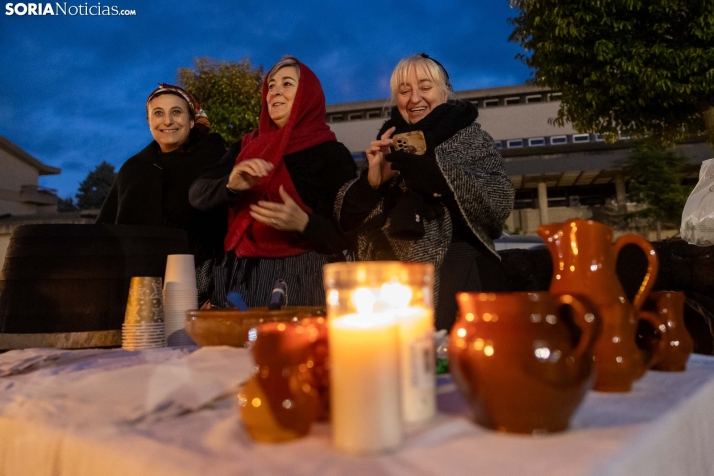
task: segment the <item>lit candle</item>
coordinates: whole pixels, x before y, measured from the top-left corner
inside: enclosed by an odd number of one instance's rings
[[[435,380],[435,367],[433,314],[431,310],[414,307],[398,310],[399,330],[400,363],[402,415],[405,422],[419,422],[424,421],[434,416],[436,409]]]
[[[400,382],[402,415],[404,421],[410,423],[423,421],[432,417],[436,410],[435,381],[435,369],[433,311],[429,308],[422,307],[431,303],[431,287],[421,289],[421,296],[415,295],[411,287],[401,284],[396,278],[381,286],[378,300],[388,303],[389,307],[395,310],[399,325]],[[412,277],[416,285],[422,282],[421,276]],[[422,306],[409,306],[410,302]]]
[[[378,314],[356,313],[337,318],[328,318],[330,363],[331,416],[334,443],[338,448],[351,453],[373,453],[395,448],[401,441],[402,434],[399,401],[398,328],[393,314],[382,313]]]
[[[325,266],[324,273],[328,314],[333,438],[337,448],[356,453],[375,452],[392,448],[401,442],[401,421],[413,422],[426,420],[435,413],[435,393],[432,296],[433,266],[424,264],[389,262],[361,262],[357,263],[336,263]]]

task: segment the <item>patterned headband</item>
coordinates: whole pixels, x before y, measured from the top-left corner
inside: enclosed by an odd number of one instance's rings
[[[210,122],[206,114],[194,96],[189,92],[180,87],[164,83],[159,83],[159,87],[150,94],[146,102],[147,112],[149,106],[149,102],[157,96],[163,94],[172,94],[180,96],[186,101],[191,112],[194,117],[195,126],[208,130],[210,127]]]

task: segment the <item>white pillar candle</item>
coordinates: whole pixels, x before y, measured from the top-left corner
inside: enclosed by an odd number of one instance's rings
[[[355,453],[379,452],[397,446],[401,439],[401,421],[423,421],[435,413],[435,399],[433,343],[433,266],[429,264],[390,262],[357,262],[353,263],[335,263],[324,266],[324,279],[327,301],[329,336],[331,403],[334,444],[340,449]]]
[[[399,335],[402,415],[404,421],[410,423],[421,422],[433,417],[436,411],[434,338],[433,314],[431,310],[417,307],[409,307],[397,311],[399,322]]]
[[[356,313],[328,319],[330,358],[331,417],[334,443],[337,448],[352,453],[374,453],[394,448],[402,441],[399,394],[398,327],[393,313]]]

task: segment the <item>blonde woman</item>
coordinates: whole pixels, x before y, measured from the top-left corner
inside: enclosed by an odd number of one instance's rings
[[[455,100],[447,72],[440,63],[423,53],[401,60],[391,76],[392,109],[391,115],[367,150],[367,165],[359,177],[342,187],[336,203],[336,214],[342,230],[356,236],[358,260],[394,260],[433,263],[437,272],[435,287],[437,302],[435,321],[437,329],[449,329],[454,322],[457,310],[455,294],[461,291],[507,291],[506,277],[493,243],[501,233],[504,222],[512,210],[514,195],[513,187],[505,172],[502,159],[492,139],[477,123],[478,111],[472,103]],[[422,131],[426,142],[426,152],[421,156],[404,150],[393,151],[393,135],[413,131]]]

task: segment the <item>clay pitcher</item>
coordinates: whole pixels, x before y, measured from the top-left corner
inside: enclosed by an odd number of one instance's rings
[[[638,318],[649,320],[655,328],[660,324],[649,314],[638,314],[655,281],[658,269],[658,262],[655,251],[649,242],[640,236],[629,234],[621,237],[613,243],[613,230],[606,225],[589,220],[574,219],[565,222],[539,226],[538,233],[545,241],[553,260],[553,275],[549,291],[555,294],[571,294],[583,299],[591,305],[602,322],[602,331],[594,350],[597,376],[594,389],[600,391],[625,392],[630,390],[633,381],[641,377],[649,365],[656,360],[658,349],[654,348],[644,352],[637,346]],[[642,249],[648,260],[647,272],[632,302],[628,300],[616,273],[616,260],[622,247],[631,243]]]
[[[451,329],[449,343],[449,358],[451,374],[459,390],[472,408],[475,421],[482,426],[504,432],[540,434],[565,430],[572,415],[593,383],[593,348],[599,331],[599,322],[579,300],[569,295],[555,296],[549,293],[458,293],[457,298],[461,316]]]

